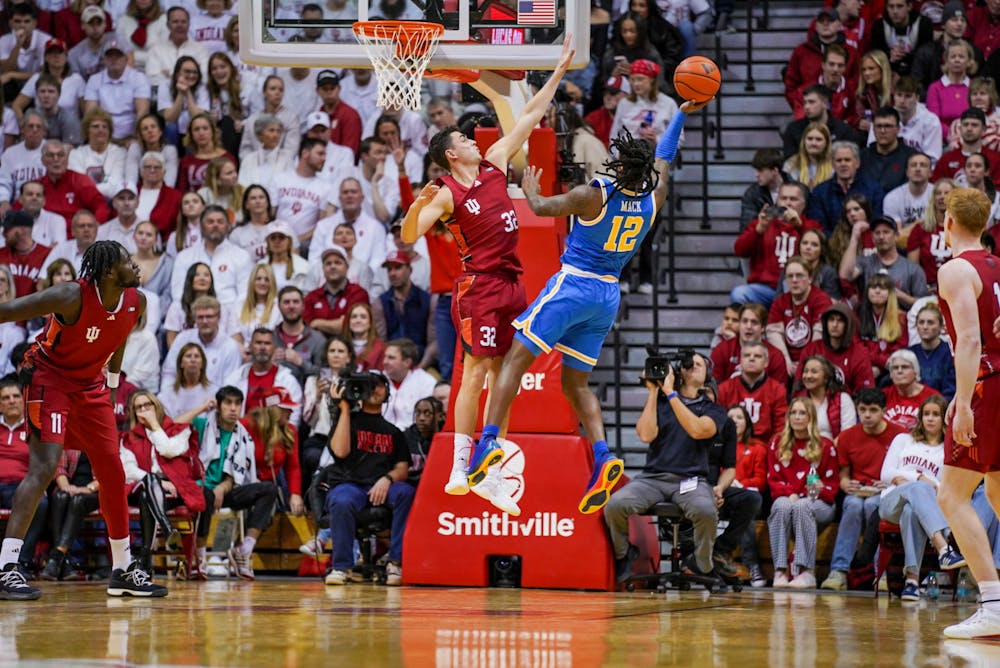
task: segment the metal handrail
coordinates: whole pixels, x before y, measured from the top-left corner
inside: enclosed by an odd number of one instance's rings
[[[618,457],[624,457],[624,449],[622,443],[622,408],[621,403],[622,358],[623,352],[621,343],[620,324],[622,319],[620,310],[619,315],[612,327],[613,356],[614,360],[613,374],[614,384],[613,392],[614,396],[614,414],[615,450]]]

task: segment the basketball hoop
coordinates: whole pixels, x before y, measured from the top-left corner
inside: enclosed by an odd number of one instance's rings
[[[413,21],[385,21],[356,22],[352,26],[357,41],[364,46],[377,77],[378,89],[377,106],[386,109],[403,109],[416,110],[421,108],[420,89],[425,71],[444,31],[444,25]]]

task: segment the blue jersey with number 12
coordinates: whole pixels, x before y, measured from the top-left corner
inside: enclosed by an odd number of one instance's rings
[[[652,226],[656,212],[653,194],[640,195],[628,190],[616,189],[610,180],[603,178],[593,178],[589,185],[600,189],[604,200],[604,206],[600,214],[594,219],[589,221],[578,218],[567,239],[566,249],[561,258],[563,263],[580,270],[606,276],[619,277],[623,268],[633,257]]]

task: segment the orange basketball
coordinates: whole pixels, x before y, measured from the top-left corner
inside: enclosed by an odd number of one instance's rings
[[[711,59],[701,56],[693,56],[684,60],[677,66],[673,78],[674,87],[678,94],[685,99],[697,102],[709,100],[717,93],[721,85],[721,75],[718,67]]]

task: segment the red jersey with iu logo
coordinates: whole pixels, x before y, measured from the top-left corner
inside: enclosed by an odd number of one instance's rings
[[[449,175],[438,178],[437,185],[451,189],[454,202],[453,215],[446,223],[455,238],[466,274],[495,274],[515,279],[524,271],[517,254],[518,236],[518,223],[513,204],[507,193],[507,174],[486,160],[480,164],[478,175],[471,187],[466,187]]]
[[[49,318],[42,332],[36,339],[26,355],[26,363],[55,370],[63,377],[71,381],[83,383],[98,380],[101,376],[103,368],[132,331],[140,315],[140,300],[137,288],[126,288],[116,308],[107,311],[100,298],[96,283],[86,279],[78,279],[81,291],[81,306],[79,318],[72,324],[64,324],[55,314]]]
[[[982,339],[982,347],[978,377],[980,379],[1000,373],[1000,340],[991,334],[992,325],[1000,315],[1000,259],[992,255],[987,249],[968,250],[957,256],[968,262],[974,267],[982,282],[982,290],[977,299],[977,307]],[[948,303],[941,298],[940,304],[946,327],[952,341],[957,341],[957,335]]]

